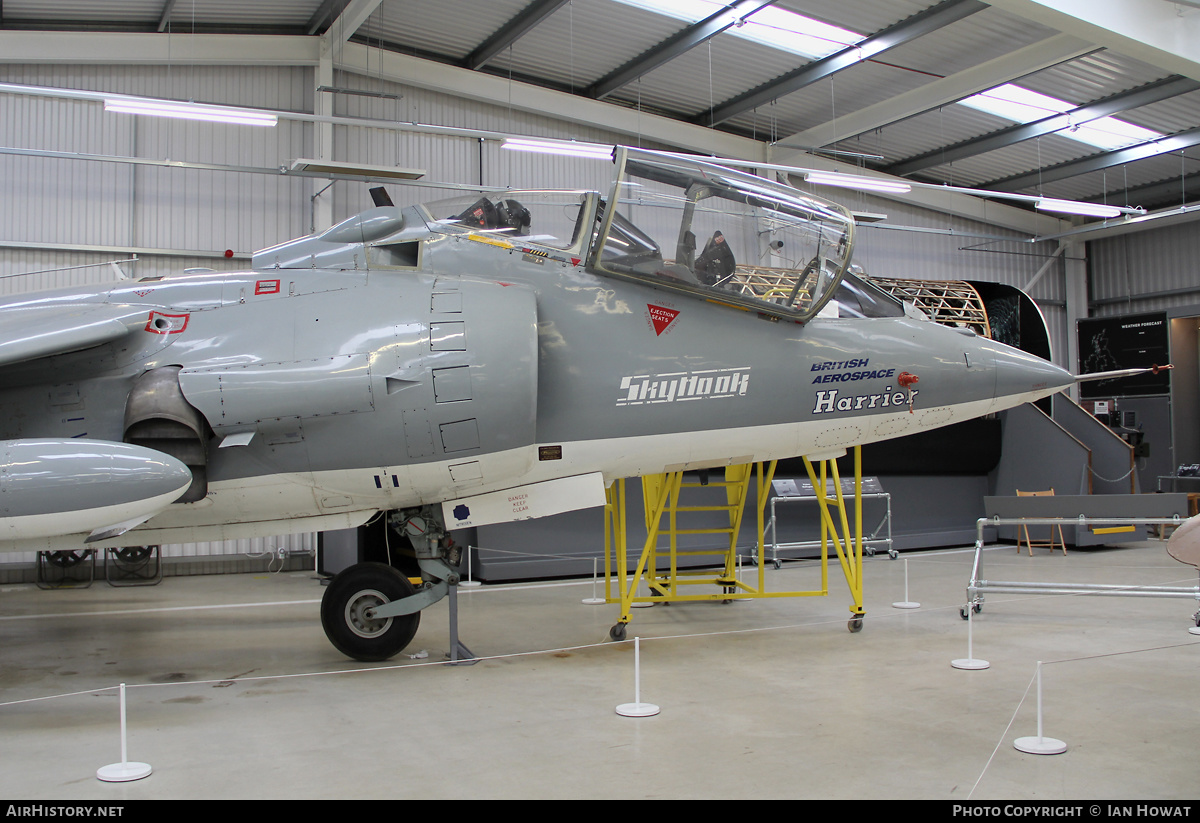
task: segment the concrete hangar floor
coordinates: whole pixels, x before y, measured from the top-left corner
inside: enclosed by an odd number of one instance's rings
[[[112,801],[200,798],[914,798],[951,800],[1195,799],[1196,680],[1200,639],[1188,632],[1196,604],[1184,599],[990,595],[970,625],[960,618],[974,552],[963,549],[864,559],[866,622],[861,633],[847,632],[849,595],[839,571],[830,569],[830,596],[662,606],[635,610],[625,643],[607,641],[618,606],[583,604],[594,593],[592,580],[464,588],[458,598],[461,639],[481,660],[472,666],[446,666],[449,639],[447,602],[427,610],[413,645],[387,665],[356,663],[340,656],[325,639],[317,616],[322,589],[311,572],[170,577],[157,587],[44,591],[25,584],[0,590],[0,797]],[[1019,555],[1012,545],[987,549],[984,563],[995,579],[1190,586],[1195,571],[1172,560],[1157,541],[1123,547]],[[100,782],[95,770],[120,761],[119,683],[127,683],[128,760],[150,764],[154,773],[133,783]],[[1062,755],[1029,755],[1013,748],[1015,738],[1037,735],[1035,674],[1042,665],[1044,735],[1067,743]],[[772,590],[797,590],[820,584],[815,563],[795,562],[769,572]],[[636,697],[660,707],[656,716],[627,718],[614,710]],[[955,669],[955,659],[986,660],[986,670]],[[914,609],[892,608],[905,597],[905,559]],[[640,638],[640,679],[635,682],[635,636]]]

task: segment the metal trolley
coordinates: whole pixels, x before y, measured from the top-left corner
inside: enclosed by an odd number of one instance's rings
[[[1187,517],[1187,496],[1182,494],[1149,494],[1145,495],[1094,495],[1030,498],[985,497],[985,506],[990,516],[977,520],[977,537],[971,575],[967,588],[967,603],[959,609],[963,619],[982,610],[984,592],[1072,595],[1084,594],[1106,596],[1183,598],[1200,602],[1200,586],[1151,586],[991,580],[983,576],[982,552],[984,527],[1019,525],[1073,525],[1080,528],[1125,525],[1143,526],[1164,525],[1180,526]],[[1109,517],[1112,511],[1127,511],[1133,517]],[[1200,628],[1200,609],[1193,616],[1193,622]],[[1064,511],[1080,512],[1075,516],[1061,516]]]
[[[767,527],[770,537],[766,543],[774,568],[778,569],[782,566],[778,554],[780,549],[786,551],[798,549],[821,549],[821,540],[779,543],[777,532],[777,504],[801,503],[818,504],[818,495],[810,481],[774,480],[772,485],[775,493],[769,504],[770,514]],[[877,477],[863,478],[861,500],[880,499],[885,501],[886,510],[884,516],[871,534],[862,539],[863,553],[867,556],[873,556],[878,548],[882,547],[893,560],[899,555],[893,547],[892,528],[891,495],[883,490]],[[841,481],[844,496],[854,498],[854,479],[848,478]],[[879,537],[880,532],[886,528],[886,537]]]

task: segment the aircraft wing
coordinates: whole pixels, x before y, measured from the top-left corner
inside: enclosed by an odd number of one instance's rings
[[[0,313],[0,366],[8,365],[81,350],[119,339],[147,325],[148,308],[104,303],[77,303],[10,308]]]

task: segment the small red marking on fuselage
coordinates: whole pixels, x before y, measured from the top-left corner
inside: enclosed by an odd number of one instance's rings
[[[646,304],[652,324],[656,332],[656,336],[661,336],[664,332],[678,316],[680,312],[677,310],[650,304]]]
[[[180,333],[186,329],[189,318],[188,314],[174,315],[151,311],[144,331],[160,334],[173,334]]]

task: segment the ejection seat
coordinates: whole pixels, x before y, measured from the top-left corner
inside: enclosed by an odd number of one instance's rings
[[[699,281],[708,286],[724,286],[736,268],[736,262],[733,254],[721,231],[716,231],[708,241],[700,255],[696,258],[693,269]]]

